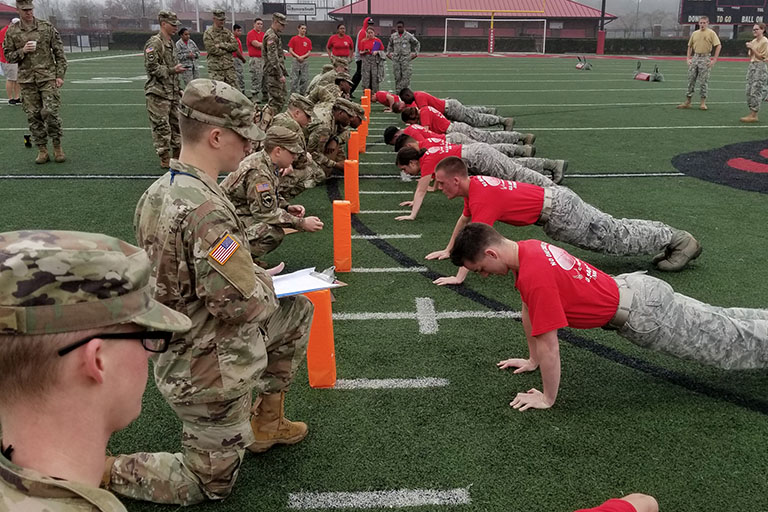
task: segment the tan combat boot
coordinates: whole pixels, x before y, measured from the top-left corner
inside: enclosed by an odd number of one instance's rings
[[[256,453],[264,452],[277,444],[296,444],[305,438],[308,432],[308,426],[302,422],[292,422],[284,417],[284,406],[285,392],[261,394],[252,409],[251,426],[254,434],[255,442],[248,447],[249,451]]]
[[[535,146],[531,145],[517,145],[515,149],[515,156],[530,157],[534,157],[536,152]]]
[[[35,161],[36,164],[44,164],[50,160],[49,154],[46,145],[38,145],[38,149],[39,151]]]
[[[750,111],[750,112],[747,116],[740,118],[740,121],[744,123],[753,123],[758,122],[758,116],[757,112],[753,111]]]
[[[523,145],[531,145],[535,142],[536,138],[535,134],[529,133],[524,135],[524,137],[517,143],[519,144],[522,142]]]
[[[505,131],[512,131],[512,130],[514,126],[515,122],[514,118],[510,117],[504,119],[503,126]]]
[[[60,163],[65,162],[66,160],[66,156],[60,144],[54,144],[54,158],[55,162]]]
[[[665,251],[663,259],[661,254],[656,256],[653,261],[659,270],[666,271],[677,271],[681,270],[692,260],[697,258],[701,254],[702,249],[699,243],[690,233],[680,230],[675,230],[671,240]]]
[[[559,184],[563,179],[563,178],[568,166],[568,160],[552,160],[553,164],[549,170],[552,172],[552,180],[555,184]]]
[[[708,108],[706,104],[706,98],[701,98],[700,106],[700,110],[708,110]]]
[[[689,97],[687,97],[684,103],[679,104],[676,108],[679,109],[687,109],[691,108],[691,98]]]

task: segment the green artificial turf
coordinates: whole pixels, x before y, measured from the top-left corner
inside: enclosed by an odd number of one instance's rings
[[[507,319],[444,319],[435,334],[420,334],[417,320],[401,320],[336,321],[334,325],[338,378],[448,378],[449,387],[417,390],[316,390],[309,388],[305,369],[301,369],[286,403],[289,417],[308,421],[311,435],[301,444],[246,458],[233,494],[223,502],[198,505],[189,510],[286,510],[290,492],[468,488],[472,502],[455,508],[470,511],[570,511],[634,491],[656,495],[664,511],[683,512],[768,511],[766,456],[762,448],[768,432],[765,371],[725,372],[644,350],[605,330],[561,331],[562,382],[557,402],[551,410],[520,413],[507,405],[517,392],[541,386],[539,374],[513,375],[494,366],[501,359],[524,356],[527,351],[521,323]],[[516,130],[536,132],[537,156],[568,159],[570,164],[565,182],[586,201],[616,216],[660,220],[695,234],[705,248],[702,256],[679,274],[655,271],[648,257],[612,257],[565,246],[573,254],[612,274],[642,270],[669,282],[679,292],[721,306],[767,307],[764,286],[766,196],[683,176],[597,178],[595,174],[675,173],[670,159],[679,154],[765,138],[762,125],[740,125],[738,118],[747,112],[744,92],[745,62],[718,62],[712,73],[709,112],[675,110],[685,93],[685,61],[646,61],[644,69],[658,63],[667,81],[658,83],[633,81],[634,60],[593,60],[594,71],[575,71],[576,58],[436,58],[416,59],[412,87],[473,104],[493,105],[517,119]],[[34,149],[24,148],[25,118],[21,108],[0,105],[0,175],[160,175],[144,106],[141,56],[75,62],[73,57],[62,94],[67,163],[36,166]],[[99,231],[133,241],[132,220],[135,203],[152,179],[2,179],[0,231],[47,228]],[[421,273],[339,274],[348,286],[335,291],[334,313],[415,312],[416,298],[431,297],[437,311],[488,311],[485,299],[517,312],[521,305],[511,278],[468,276],[463,293],[434,285]],[[431,192],[415,222],[396,222],[393,214],[359,214],[358,221],[378,234],[419,234],[422,238],[353,242],[353,267],[395,267],[405,264],[423,265],[442,276],[456,271],[449,261],[424,261],[426,253],[445,247],[462,204]],[[383,128],[400,120],[374,104],[367,153],[361,156],[361,191],[402,191],[400,195],[361,195],[362,210],[400,210],[399,202],[410,198],[416,183],[399,181],[391,148],[381,145]],[[333,264],[331,199],[343,193],[343,183],[333,182],[302,194],[296,201],[327,222],[324,232],[291,236],[268,258],[273,264],[284,260],[290,269]],[[180,425],[149,379],[142,416],[109,443],[112,453],[179,450]],[[508,237],[547,239],[539,227],[496,227]],[[130,511],[169,510],[173,507],[125,501]],[[313,58],[310,65],[317,72],[325,59]]]

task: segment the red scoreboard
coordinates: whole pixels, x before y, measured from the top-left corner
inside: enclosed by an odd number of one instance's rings
[[[765,11],[768,0],[680,0],[679,23],[684,24],[695,24],[701,16],[707,16],[712,24],[752,24],[764,21]]]

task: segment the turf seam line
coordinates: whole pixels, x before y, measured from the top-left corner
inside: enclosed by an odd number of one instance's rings
[[[451,384],[448,379],[431,377],[420,377],[416,378],[403,378],[369,379],[364,378],[352,379],[338,379],[334,387],[328,389],[337,390],[377,389],[416,389],[440,387],[447,387]]]
[[[768,402],[740,395],[729,390],[717,387],[676,371],[661,367],[644,360],[624,354],[618,350],[605,346],[587,338],[575,334],[569,329],[560,329],[557,336],[574,346],[587,350],[603,358],[642,372],[692,392],[729,403],[768,416]],[[464,285],[445,287],[464,297],[495,311],[511,310],[511,308],[503,303],[473,290]],[[394,260],[404,266],[418,266],[417,262],[384,240],[371,238],[370,242]],[[371,235],[376,234],[355,215],[352,215],[352,226],[357,232]],[[328,182],[327,189],[328,198],[332,200],[341,197],[338,186],[338,179]],[[420,274],[432,281],[443,275],[429,269]]]

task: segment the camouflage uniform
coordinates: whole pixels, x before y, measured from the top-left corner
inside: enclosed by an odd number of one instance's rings
[[[370,89],[373,94],[379,90],[379,85],[380,71],[379,67],[384,65],[377,52],[372,54],[361,55],[362,63],[362,77],[361,84],[364,89]]]
[[[490,113],[483,113],[475,107],[469,107],[465,106],[457,100],[449,98],[445,100],[445,117],[450,120],[464,123],[474,127],[487,127],[504,124],[506,118]]]
[[[289,213],[286,209],[289,205],[287,200],[279,195],[279,170],[272,161],[266,149],[245,158],[240,164],[239,168],[222,182],[221,187],[235,207],[235,211],[244,225],[252,256],[258,258],[276,249],[285,237],[284,228],[291,228],[302,231],[303,219]],[[267,134],[268,141],[277,134],[294,142],[287,148],[295,154],[305,153],[303,144],[299,144],[300,136],[286,128],[272,125]]]
[[[3,43],[4,55],[9,64],[18,64],[18,78],[24,110],[27,116],[33,144],[44,147],[49,137],[55,146],[59,146],[62,135],[62,125],[59,113],[61,103],[60,92],[55,83],[56,78],[64,79],[67,67],[63,46],[59,33],[49,22],[35,18],[31,25],[27,25],[22,21],[9,26]],[[35,52],[24,53],[23,48],[27,41],[38,41]],[[32,1],[22,3],[32,9]],[[17,2],[17,6],[21,6],[22,2]]]
[[[342,96],[341,90],[339,88],[336,84],[332,83],[327,85],[315,87],[307,96],[308,100],[315,105],[323,103],[333,103],[338,98]]]
[[[396,32],[391,35],[387,47],[387,53],[392,55],[392,66],[395,83],[395,92],[397,93],[405,88],[409,88],[412,74],[411,53],[419,54],[420,50],[420,43],[409,31],[404,31],[403,36]]]
[[[335,57],[333,64],[325,64],[322,72],[311,79],[307,89],[309,95],[315,87],[324,85],[333,84],[338,73],[335,69],[340,62],[339,58]],[[324,68],[328,65],[328,69]]]
[[[144,61],[147,78],[144,88],[148,115],[150,120],[154,149],[162,161],[167,163],[171,156],[177,157],[181,144],[179,124],[179,112],[180,90],[178,74],[173,70],[177,64],[174,43],[170,38],[165,39],[162,33],[158,33],[150,38],[144,46]],[[180,25],[175,14],[161,11],[160,16],[166,15],[172,15],[173,25]],[[167,21],[167,18],[160,17],[161,21]]]
[[[205,49],[208,53],[207,60],[208,71],[209,77],[213,80],[223,81],[236,88],[238,87],[237,78],[234,66],[234,59],[232,54],[238,50],[237,40],[231,31],[223,27],[219,28],[211,26],[204,32],[203,41]],[[225,12],[220,10],[216,10],[212,13],[216,19],[225,19]]]
[[[750,110],[754,112],[758,112],[763,102],[768,94],[768,64],[764,61],[755,61],[750,63],[747,71],[746,80],[746,89],[747,103]]]
[[[190,38],[186,45],[180,38],[175,44],[177,62],[188,67],[181,75],[183,82],[182,86],[184,86],[193,80],[199,78],[199,70],[197,65],[197,61],[200,56],[200,51],[195,42]],[[194,54],[195,58],[188,57],[190,52]]]
[[[632,291],[632,299],[627,322],[617,330],[619,335],[642,347],[667,353],[676,357],[691,360],[729,370],[768,368],[768,309],[725,308],[709,305],[675,292],[668,283],[642,273],[620,274],[615,277],[620,289],[624,288]]]
[[[244,63],[235,57],[233,60],[233,64],[237,80],[237,88],[245,94],[247,92],[245,88]]]
[[[711,70],[710,65],[710,56],[705,54],[694,54],[691,58],[691,63],[688,69],[688,87],[686,95],[688,99],[693,96],[697,82],[699,83],[700,89],[700,97],[705,99],[708,95],[708,84]]]
[[[269,97],[268,104],[274,116],[282,110],[286,100],[286,85],[281,79],[287,76],[284,60],[285,58],[280,37],[271,27],[266,32],[263,41],[262,55],[263,57],[263,70],[267,85],[267,89]]]
[[[525,134],[514,131],[491,131],[475,128],[463,122],[452,122],[446,132],[446,135],[456,133],[461,133],[468,136],[477,142],[483,142],[488,144],[501,143],[516,143],[524,139]]]
[[[293,172],[280,177],[278,192],[280,197],[289,200],[297,196],[306,189],[315,187],[316,185],[324,183],[327,177],[323,169],[315,162],[307,157],[307,133],[286,111],[274,117],[272,126],[281,126],[301,135],[301,143],[303,151],[296,159],[293,164]],[[309,100],[305,97],[293,94],[289,101],[289,106],[297,106],[306,112],[311,116],[311,110],[309,106]]]
[[[341,130],[334,119],[332,111],[334,104],[330,103],[323,103],[315,106],[312,117],[312,121],[307,128],[308,135],[307,140],[307,149],[311,156],[314,162],[322,168],[327,177],[334,172],[336,161],[325,155],[325,147],[329,139],[338,135]],[[350,110],[349,114],[354,115]]]
[[[174,309],[187,312],[193,323],[187,335],[173,337],[169,351],[155,359],[154,369],[156,386],[183,423],[182,453],[141,453],[117,457],[112,468],[110,489],[124,496],[161,503],[192,504],[208,499],[222,499],[231,492],[246,448],[256,440],[249,419],[249,412],[259,414],[250,402],[253,389],[262,394],[256,405],[267,401],[261,397],[286,390],[305,354],[313,307],[303,295],[276,299],[270,275],[254,265],[246,245],[245,230],[234,209],[214,178],[194,167],[172,160],[171,171],[156,181],[139,200],[134,221],[137,240],[146,248],[153,263],[154,298]],[[244,137],[256,138],[252,103],[241,94],[223,84],[200,79],[188,86],[182,99],[182,115],[235,130]]]
[[[461,157],[465,160],[471,174],[492,176],[500,179],[523,182],[545,187],[551,187],[555,185],[550,179],[535,171],[527,168],[518,163],[518,159],[509,158],[487,144],[477,143],[473,144],[462,145]]]
[[[544,232],[553,239],[586,249],[601,253],[624,256],[659,253],[664,251],[671,242],[675,229],[661,222],[636,219],[617,219],[584,202],[576,193],[565,187],[556,186],[551,188],[552,206],[548,220],[542,225]]]
[[[21,231],[0,234],[0,355],[4,352],[2,340],[5,336],[34,336],[42,334],[73,333],[122,324],[132,324],[158,330],[184,332],[192,326],[188,318],[152,300],[149,285],[151,267],[146,253],[133,245],[105,235],[62,231]],[[7,450],[0,454],[0,511],[41,511],[62,512],[85,511],[125,512],[126,508],[108,491],[89,485],[44,475],[37,471],[19,466],[13,462],[11,446],[4,446]],[[94,408],[90,413],[104,413]],[[117,402],[124,397],[114,396]]]
[[[308,59],[301,62],[295,59],[292,61],[291,80],[291,92],[294,93],[306,94],[308,90],[309,61]]]

